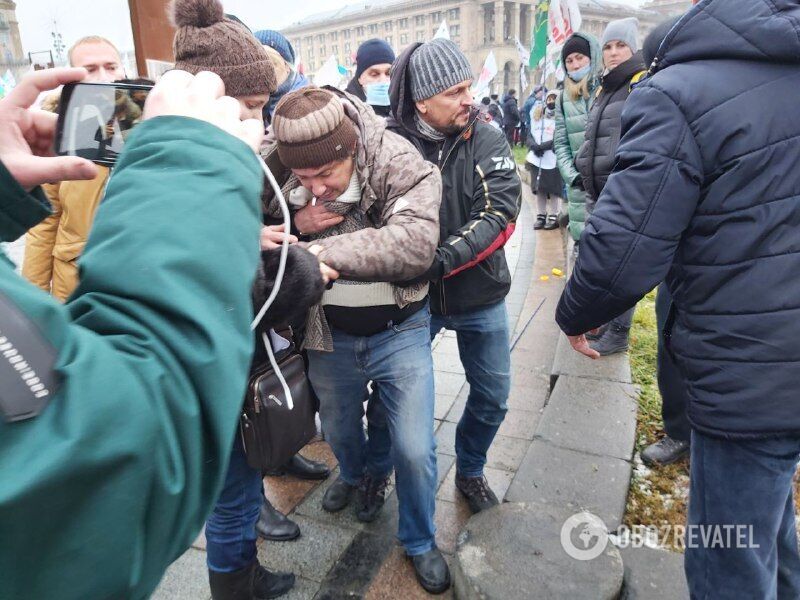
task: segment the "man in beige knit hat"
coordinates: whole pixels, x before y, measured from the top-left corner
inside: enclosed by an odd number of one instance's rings
[[[342,276],[307,318],[305,343],[309,358],[309,376],[319,400],[323,429],[340,464],[340,477],[326,492],[322,507],[329,512],[345,509],[357,489],[356,516],[362,522],[374,521],[382,507],[390,474],[395,469],[399,507],[399,538],[412,562],[421,585],[430,592],[442,592],[451,584],[447,565],[435,543],[434,509],[437,477],[433,422],[434,395],[427,282],[403,288],[392,283],[417,277],[431,265],[439,235],[438,219],[442,185],[439,174],[406,140],[386,130],[384,121],[356,97],[329,89],[305,88],[288,94],[278,103],[273,116],[269,152],[276,150],[281,163],[292,172],[283,188],[293,209],[322,204],[334,217],[308,237],[319,258]],[[363,404],[370,380],[381,401],[389,428],[370,429],[368,442],[362,428]],[[387,457],[382,461],[373,460],[378,455]]]

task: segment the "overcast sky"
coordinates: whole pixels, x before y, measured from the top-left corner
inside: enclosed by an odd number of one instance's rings
[[[122,50],[133,49],[127,0],[17,0],[17,12],[24,52],[47,50],[52,48],[53,19],[55,19],[65,45],[69,47],[74,40],[87,35],[98,34],[109,38]],[[226,12],[233,13],[253,29],[279,29],[312,14],[333,9],[352,2],[348,0],[222,0]],[[615,0],[619,2],[636,6],[641,5],[641,0]]]

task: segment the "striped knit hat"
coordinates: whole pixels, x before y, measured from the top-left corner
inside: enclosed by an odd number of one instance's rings
[[[335,161],[346,159],[353,154],[357,140],[357,133],[351,121],[346,116],[340,99],[327,90],[314,87],[306,87],[290,93],[283,97],[276,107],[273,115],[271,127],[277,142],[277,151],[282,163],[287,167],[294,169],[317,168]]]
[[[448,39],[442,38],[437,38],[419,46],[410,57],[409,68],[412,98],[414,102],[427,99],[440,93],[453,86],[473,78],[472,69],[466,57],[455,43]]]

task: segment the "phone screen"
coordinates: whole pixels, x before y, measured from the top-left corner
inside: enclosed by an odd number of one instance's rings
[[[61,96],[55,144],[56,154],[78,156],[106,166],[112,166],[124,146],[125,140],[136,125],[141,122],[145,100],[151,88],[150,86],[126,84],[77,83],[65,85]]]

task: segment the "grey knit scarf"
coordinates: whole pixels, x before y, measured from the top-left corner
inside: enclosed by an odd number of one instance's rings
[[[441,142],[445,140],[447,136],[434,128],[426,122],[420,117],[419,113],[416,112],[414,117],[417,130],[424,138],[434,142]]]

